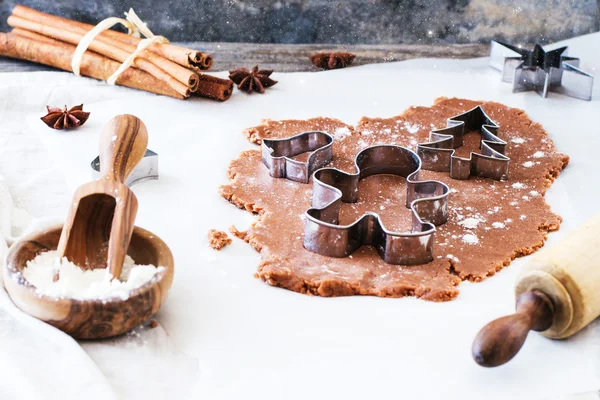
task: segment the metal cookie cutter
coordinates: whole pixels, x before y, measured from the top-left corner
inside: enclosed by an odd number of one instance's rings
[[[502,42],[492,41],[490,52],[490,65],[502,72],[502,82],[513,83],[513,92],[518,92],[534,90],[543,97],[547,97],[549,91],[560,93],[572,97],[584,100],[592,100],[593,76],[579,69],[580,58],[567,57],[567,46],[546,52],[540,45],[536,44],[533,50],[526,50]]]
[[[277,178],[286,178],[290,180],[302,183],[308,183],[313,172],[331,162],[333,137],[327,133],[319,131],[311,131],[302,133],[288,138],[278,139],[263,139],[262,144],[262,160],[269,170],[271,176]],[[305,161],[294,160],[290,158],[305,153],[310,153]]]
[[[510,159],[504,155],[507,143],[496,136],[500,127],[487,116],[480,105],[470,110],[448,119],[446,128],[437,129],[430,132],[430,142],[418,144],[417,151],[423,162],[423,169],[441,172],[450,172],[450,178],[465,180],[471,175],[500,180],[508,180],[509,164]],[[480,147],[480,153],[471,152],[470,158],[462,158],[454,155],[455,149],[461,147],[464,142],[464,135],[471,130],[480,130],[482,135]]]
[[[126,185],[130,187],[135,184],[148,180],[158,179],[158,154],[150,150],[147,150],[142,160],[134,169],[126,181]],[[99,178],[100,166],[100,160],[98,155],[91,163],[93,179]]]
[[[418,181],[421,164],[420,158],[412,151],[404,147],[389,145],[379,145],[363,149],[355,158],[356,173],[349,174],[337,169],[327,168],[316,171],[313,177],[313,189],[312,206],[305,215],[304,247],[312,252],[331,257],[344,257],[351,254],[363,245],[371,245],[375,247],[384,261],[391,264],[408,265],[424,264],[432,261],[435,226],[447,222],[449,187],[440,181]],[[378,214],[371,212],[366,213],[350,225],[338,225],[341,202],[352,203],[358,201],[358,184],[361,179],[375,174],[392,174],[405,177],[407,184],[407,193],[406,206],[412,210],[412,230],[408,232],[396,232],[386,229]]]

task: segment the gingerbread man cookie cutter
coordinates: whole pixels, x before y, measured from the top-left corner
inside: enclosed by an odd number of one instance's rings
[[[147,150],[143,158],[130,174],[125,184],[130,187],[138,183],[149,180],[154,180],[158,179],[158,154],[151,150]],[[100,177],[100,159],[98,155],[91,163],[92,173],[94,180]]]
[[[452,179],[467,180],[471,175],[499,180],[507,180],[508,178],[510,160],[505,154],[507,143],[497,136],[500,127],[486,114],[481,106],[477,107],[448,119],[446,128],[436,129],[430,132],[430,142],[418,144],[417,152],[423,163],[423,169],[441,172],[449,172]],[[455,156],[455,150],[463,145],[465,134],[473,130],[481,130],[480,153],[471,152],[470,157],[466,158]]]
[[[419,181],[421,161],[417,154],[407,148],[391,145],[377,145],[362,150],[355,158],[356,173],[349,173],[333,168],[325,168],[316,171],[313,176],[313,186],[312,207],[305,214],[304,247],[308,250],[325,256],[336,257],[344,257],[350,255],[363,245],[370,245],[376,248],[382,259],[388,264],[409,265],[425,264],[433,260],[434,234],[437,226],[447,222],[449,187],[440,181]],[[412,229],[408,232],[399,232],[388,230],[377,213],[371,212],[366,213],[349,225],[339,225],[339,215],[341,203],[353,203],[358,201],[358,184],[361,179],[377,174],[391,174],[405,177],[407,187],[406,206],[412,210]]]
[[[333,138],[330,134],[320,131],[310,131],[301,133],[291,137],[279,139],[262,139],[262,159],[263,163],[269,170],[271,176],[277,178],[286,178],[290,180],[302,183],[308,183],[313,172],[331,162]],[[308,152],[307,160],[303,161],[292,159],[294,157]]]

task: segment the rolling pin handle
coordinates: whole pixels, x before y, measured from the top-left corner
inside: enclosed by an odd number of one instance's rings
[[[493,321],[484,327],[477,335],[473,343],[472,356],[479,365],[486,367],[495,367],[506,363],[516,355],[523,345],[530,330],[543,331],[551,327],[554,317],[554,305],[548,296],[540,291],[535,290],[523,293],[517,298],[516,307],[516,313]]]

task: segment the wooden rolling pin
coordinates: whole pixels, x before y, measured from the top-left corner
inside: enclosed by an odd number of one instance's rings
[[[515,290],[516,298],[516,313],[496,320],[488,324],[479,332],[474,341],[472,351],[475,361],[482,366],[491,367],[502,365],[514,357],[522,346],[530,330],[534,330],[549,338],[556,339],[566,338],[576,333],[600,315],[600,214],[598,214],[554,245],[543,249],[534,255],[517,278]]]

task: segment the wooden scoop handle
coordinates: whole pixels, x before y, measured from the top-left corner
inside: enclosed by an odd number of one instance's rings
[[[114,117],[105,127],[100,138],[100,173],[102,178],[116,181],[124,184],[128,176],[142,159],[146,151],[148,139],[147,129],[141,120],[134,116],[125,114]]]
[[[552,325],[554,316],[554,305],[548,296],[540,291],[534,290],[529,292],[524,292],[517,298],[515,314],[503,317],[489,323],[477,334],[472,347],[472,356],[479,365],[486,367],[495,367],[506,363],[516,355],[523,345],[530,330],[541,331],[548,329]]]

